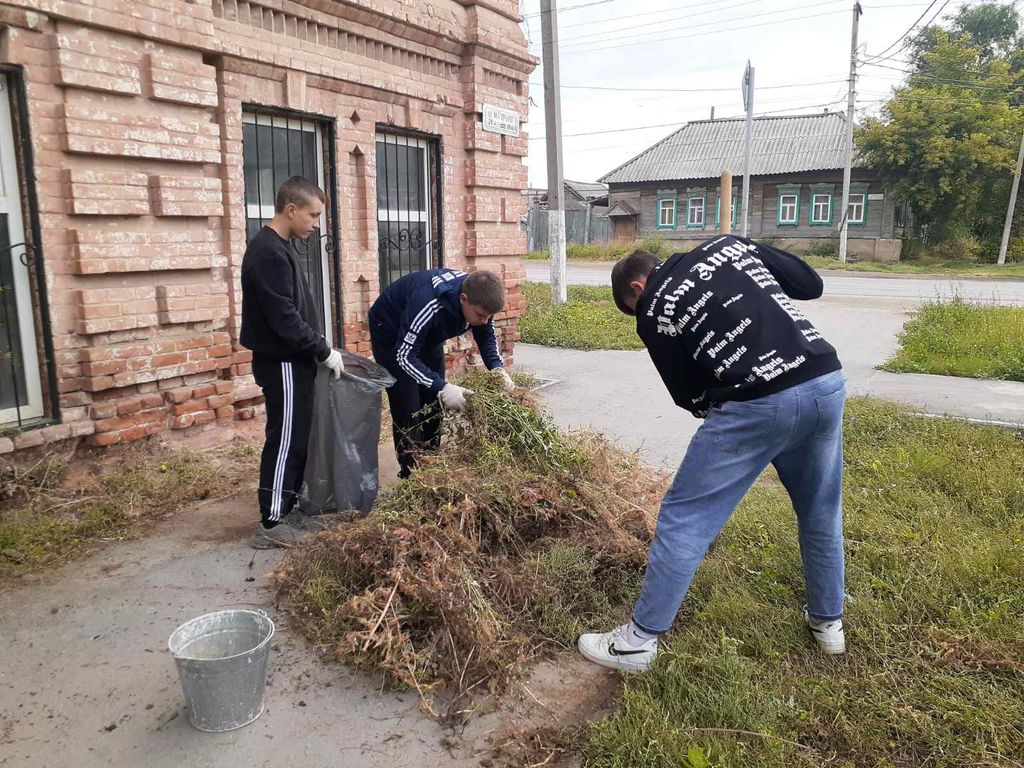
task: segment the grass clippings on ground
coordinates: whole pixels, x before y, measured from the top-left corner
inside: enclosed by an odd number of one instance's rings
[[[259,450],[240,442],[223,451],[200,454],[185,450],[163,455],[146,455],[140,450],[95,465],[95,471],[71,472],[68,460],[53,453],[29,464],[0,464],[0,581],[63,562],[87,549],[92,543],[129,538],[143,531],[147,524],[196,501],[224,496],[237,490],[243,478],[251,478],[256,470]]]
[[[803,584],[793,511],[781,486],[764,480],[749,495],[723,532],[721,543],[699,571],[679,622],[651,674],[629,680],[619,713],[593,726],[584,753],[587,767],[792,768],[799,766],[838,768],[952,768],[962,766],[1020,766],[1024,761],[1024,486],[1024,441],[1019,433],[954,421],[917,418],[902,408],[877,401],[853,399],[846,417],[845,527],[847,543],[848,655],[828,658],[813,649],[800,616]]]
[[[794,515],[784,489],[768,475],[748,495],[700,572],[651,674],[629,678],[615,714],[591,726],[579,741],[564,734],[548,734],[534,753],[555,761],[573,744],[585,765],[600,768],[747,768],[883,768],[1019,767],[1024,761],[1024,462],[1024,440],[1019,433],[945,419],[925,419],[888,403],[853,398],[846,414],[847,656],[834,658],[820,654],[802,623],[803,579]],[[363,521],[318,536],[291,551],[278,576],[282,596],[307,635],[330,656],[385,674],[392,682],[418,689],[435,714],[464,714],[473,692],[501,689],[540,653],[571,647],[579,631],[610,628],[626,618],[640,585],[652,514],[665,482],[596,437],[565,437],[525,400],[508,398],[478,378],[468,385],[484,394],[469,420],[453,422],[444,448],[408,480],[382,495],[378,509]]]
[[[637,590],[663,479],[640,466],[637,459],[593,435],[565,436],[523,394],[503,394],[495,377],[476,373],[463,382],[475,392],[468,417],[448,420],[444,449],[423,459],[414,475],[385,492],[368,518],[322,534],[294,548],[276,575],[285,601],[308,637],[332,657],[386,674],[393,683],[417,689],[436,714],[453,714],[470,700],[464,694],[500,691],[520,674],[528,662],[548,651],[572,647],[580,631],[621,619]],[[442,693],[454,695],[444,706]]]
[[[643,349],[643,345],[635,331],[635,319],[620,312],[614,304],[610,286],[569,285],[567,289],[568,303],[556,306],[551,303],[550,285],[544,283],[522,283],[522,291],[526,299],[526,312],[520,320],[519,330],[524,343],[589,350],[598,349],[629,350]]]
[[[881,367],[885,370],[904,373],[922,373],[977,378],[1024,381],[1024,307],[979,304],[957,299],[927,303],[919,308],[905,326],[899,337],[901,347],[893,357]]]

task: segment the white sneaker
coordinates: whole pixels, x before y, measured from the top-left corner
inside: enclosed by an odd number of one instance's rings
[[[839,655],[845,653],[846,649],[845,636],[842,619],[824,622],[819,622],[812,619],[805,606],[804,611],[804,619],[815,640],[824,653],[831,655]]]
[[[635,673],[648,671],[658,651],[658,638],[647,640],[638,646],[633,646],[626,638],[626,634],[631,629],[628,623],[609,632],[603,633],[593,633],[581,635],[578,641],[578,650],[586,659],[605,667]]]

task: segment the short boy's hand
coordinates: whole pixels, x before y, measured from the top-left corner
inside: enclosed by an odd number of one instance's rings
[[[444,407],[449,410],[456,411],[462,411],[466,409],[467,405],[466,395],[474,393],[471,389],[464,388],[451,383],[446,383],[440,392],[439,397]]]
[[[497,368],[492,371],[501,378],[503,388],[506,392],[511,393],[516,389],[516,385],[509,373],[503,368]]]
[[[341,353],[337,350],[332,349],[328,357],[323,361],[320,364],[332,372],[335,379],[340,379],[341,375],[344,370],[344,365]]]

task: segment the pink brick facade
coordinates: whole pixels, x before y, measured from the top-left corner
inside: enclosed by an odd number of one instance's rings
[[[247,352],[238,345],[240,306],[239,270],[246,239],[243,108],[265,107],[332,126],[334,168],[329,169],[340,268],[331,274],[331,312],[350,352],[369,354],[366,314],[380,287],[377,242],[376,135],[383,128],[435,138],[440,149],[442,250],[444,265],[501,273],[509,289],[508,311],[497,318],[503,354],[510,358],[524,301],[519,293],[525,244],[520,227],[527,141],[482,131],[481,114],[484,104],[515,110],[526,120],[528,76],[536,63],[526,52],[515,0],[17,0],[0,3],[0,64],[13,65],[25,81],[39,223],[59,412],[43,427],[0,432],[0,454],[74,437],[103,447],[160,434],[206,439],[230,438],[234,420],[251,418],[260,403]],[[474,363],[467,343],[459,343],[450,364]]]

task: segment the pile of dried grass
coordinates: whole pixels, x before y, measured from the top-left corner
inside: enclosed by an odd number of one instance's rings
[[[369,517],[318,535],[294,549],[275,575],[286,603],[308,637],[338,659],[386,674],[391,682],[419,689],[428,707],[441,690],[453,694],[455,702],[470,691],[499,691],[539,654],[572,643],[580,629],[622,619],[638,589],[663,479],[641,466],[637,460],[593,434],[567,435],[560,432],[525,393],[506,395],[485,375],[470,376],[465,384],[474,390],[470,412],[463,418],[450,418],[442,451],[422,458],[418,471],[383,495]]]

